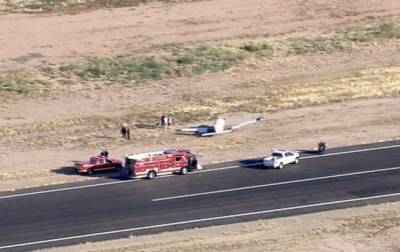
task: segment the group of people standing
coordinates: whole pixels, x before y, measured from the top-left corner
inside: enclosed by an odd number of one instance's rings
[[[111,162],[108,158],[109,153],[108,152],[106,149],[103,149],[100,154],[100,156],[99,154],[100,158],[102,158],[103,163],[110,162]]]
[[[160,118],[160,124],[159,122],[160,127],[166,129],[166,128],[170,128],[172,125],[172,117],[163,115]],[[130,140],[130,129],[127,123],[123,123],[120,130],[121,135],[123,139]]]
[[[168,116],[162,115],[160,118],[160,126],[163,128],[170,128],[172,125],[172,118]]]

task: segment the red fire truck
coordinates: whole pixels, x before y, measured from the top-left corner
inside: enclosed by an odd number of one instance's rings
[[[201,168],[201,167],[198,163],[198,155],[191,151],[186,149],[172,149],[168,150],[151,152],[139,154],[125,155],[125,163],[123,171],[124,176],[133,177],[147,177],[148,179],[152,179],[158,175],[162,175],[174,173],[179,173],[184,175],[193,170]]]

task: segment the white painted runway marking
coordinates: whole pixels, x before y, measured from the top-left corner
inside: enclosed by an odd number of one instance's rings
[[[241,165],[237,165],[225,167],[213,168],[202,170],[198,170],[191,172],[195,174],[198,173],[204,173],[216,171],[225,170],[234,169],[244,167],[255,166],[264,164],[261,162],[257,162],[259,163],[254,163]]]
[[[322,157],[331,156],[348,154],[366,152],[371,151],[388,149],[395,148],[399,148],[400,146],[400,145],[393,145],[391,146],[387,146],[371,148],[354,150],[348,151],[344,151],[340,152],[330,153],[319,155],[303,157],[300,158],[302,159],[309,159]]]
[[[209,195],[216,194],[238,191],[254,189],[268,187],[283,185],[299,183],[314,181],[331,179],[343,177],[353,176],[374,173],[383,172],[396,170],[400,170],[400,167],[391,167],[393,168],[388,168],[365,171],[341,174],[325,176],[288,181],[280,182],[265,184],[250,186],[235,188],[226,189],[213,191],[204,192],[189,194],[179,195],[161,198],[152,199],[153,202],[160,201],[171,200],[178,199],[194,197]]]
[[[212,217],[207,218],[197,219],[153,225],[116,230],[94,233],[65,237],[58,238],[45,240],[22,243],[0,246],[0,249],[4,249],[20,247],[36,245],[49,243],[63,241],[86,238],[107,235],[115,234],[138,231],[159,228],[189,224],[211,221],[228,219],[232,219],[240,217],[251,216],[272,213],[284,212],[286,211],[304,209],[325,206],[336,205],[345,203],[358,202],[377,199],[396,197],[400,196],[400,192],[396,193],[357,198],[342,200],[303,205],[282,208],[243,213]]]
[[[0,196],[0,200],[3,199],[15,198],[35,195],[42,194],[53,193],[58,192],[75,190],[96,187],[105,186],[118,184],[136,182],[141,180],[127,180],[125,181],[119,181],[107,182],[95,184],[79,186],[63,188],[32,192]],[[341,152],[331,153],[320,155],[310,156],[304,157],[300,157],[300,159],[306,159],[319,158],[329,156],[348,154],[362,152],[378,150],[394,148],[398,148],[400,145],[392,145],[390,146],[379,147],[373,148],[363,149],[348,151]],[[257,163],[249,164],[215,168],[200,170],[192,172],[193,174],[211,172],[223,170],[235,169],[243,167],[262,165],[262,162]],[[167,175],[160,177],[156,178],[163,178],[172,176],[174,175]]]
[[[96,184],[79,186],[65,188],[53,189],[41,191],[25,193],[16,194],[3,196],[0,196],[0,199],[4,199],[21,197],[34,195],[50,193],[66,191],[81,189],[95,187],[107,185],[119,184],[124,183],[135,182],[139,180],[126,180],[124,181],[120,181],[108,182]]]

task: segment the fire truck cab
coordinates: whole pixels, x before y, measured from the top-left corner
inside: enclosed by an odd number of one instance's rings
[[[129,155],[125,155],[124,175],[129,177],[133,177],[140,178],[147,177],[148,179],[152,179],[158,175],[162,175],[174,173],[179,173],[184,175],[193,170],[201,167],[198,163],[198,155],[186,149],[171,149],[168,150]]]

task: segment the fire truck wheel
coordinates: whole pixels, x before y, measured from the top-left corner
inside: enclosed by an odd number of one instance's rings
[[[87,171],[87,175],[92,175],[93,174],[93,170],[92,169],[88,169]]]
[[[188,172],[188,167],[182,167],[180,171],[180,172],[182,175],[186,175]]]
[[[156,177],[156,172],[154,171],[149,171],[147,177],[148,179],[152,179]]]

